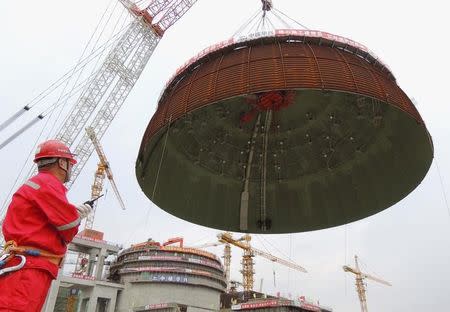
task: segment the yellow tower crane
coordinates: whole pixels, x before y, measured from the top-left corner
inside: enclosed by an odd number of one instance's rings
[[[95,176],[94,182],[91,188],[91,199],[95,199],[99,197],[103,189],[105,175],[108,179],[121,208],[125,210],[125,206],[117,187],[112,174],[111,168],[101,145],[95,133],[94,128],[89,127],[86,128],[86,132],[94,147],[96,151],[99,158],[99,162]],[[92,213],[86,218],[85,229],[92,229],[94,219],[95,215],[96,205],[95,201]]]
[[[105,177],[107,177],[113,189],[115,195],[122,209],[126,209],[124,203],[114,180],[112,172],[108,161],[101,145],[95,133],[94,128],[90,127],[86,128],[86,132],[96,151],[99,158],[99,162],[95,174],[93,183],[91,189],[92,212],[87,217],[84,226],[84,230],[91,230],[93,226],[97,204],[98,203],[94,200],[100,197],[103,189],[104,181]],[[80,274],[86,274],[87,262],[84,254],[80,253],[78,256],[76,268],[76,272]]]
[[[225,244],[224,263],[225,274],[227,278],[227,285],[229,285],[230,269],[230,257],[231,259],[230,244],[241,248],[244,252],[242,262],[242,268],[241,272],[243,276],[243,285],[244,291],[249,291],[253,290],[254,284],[254,266],[253,257],[256,255],[261,256],[273,262],[276,262],[280,264],[304,273],[308,272],[304,268],[299,265],[289,261],[276,257],[271,254],[255,248],[250,245],[251,236],[247,234],[238,239],[234,239],[230,233],[227,232],[223,233],[219,233],[217,236],[220,242]]]
[[[364,279],[367,279],[372,280],[387,286],[392,286],[390,283],[381,279],[362,272],[360,270],[358,262],[358,258],[355,254],[355,268],[354,268],[347,266],[343,266],[343,271],[348,272],[355,274],[356,282],[356,287],[358,294],[360,302],[361,308],[361,312],[368,312],[366,296],[366,290],[364,284]]]

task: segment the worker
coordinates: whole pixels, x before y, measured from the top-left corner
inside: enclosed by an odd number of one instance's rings
[[[63,183],[70,181],[72,166],[77,163],[73,155],[65,144],[57,140],[48,140],[39,145],[35,154],[34,160],[38,168],[38,174],[29,179],[16,191],[8,208],[2,227],[4,237],[6,242],[0,264],[0,311],[19,311],[40,312],[46,298],[52,280],[56,279],[60,265],[67,250],[67,246],[77,233],[80,221],[92,211],[92,207],[86,203],[75,206],[67,201],[66,194],[67,190]]]

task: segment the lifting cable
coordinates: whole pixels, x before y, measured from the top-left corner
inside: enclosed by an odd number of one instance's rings
[[[348,254],[348,226],[347,222],[344,226],[344,264],[347,265],[348,265],[347,252]],[[345,274],[344,277],[344,284],[345,296],[347,296],[347,275],[349,274]]]
[[[97,32],[98,28],[102,23],[104,19],[107,12],[112,4],[113,0],[110,1],[102,15],[94,30],[89,39],[87,44],[86,44],[80,57],[78,63],[79,64]],[[90,54],[95,49],[99,41],[115,10],[119,2],[115,0],[115,4],[108,17],[102,29],[98,35],[93,45]],[[68,98],[66,98],[58,113],[50,130],[49,135],[54,129],[58,120],[60,119],[62,112],[68,101]],[[79,72],[77,78],[76,78],[71,90],[69,92],[69,96],[73,92],[85,68],[84,66]],[[69,84],[71,79],[69,79],[66,83],[64,87],[59,96],[58,101],[59,102]],[[114,30],[118,24],[119,18],[114,27]],[[54,112],[54,110],[51,112],[50,119],[55,111]],[[95,66],[98,64],[99,58],[98,58]],[[71,74],[71,78],[75,75],[73,74],[75,73]],[[102,55],[104,51],[103,49]],[[75,66],[74,72],[76,68]]]
[[[83,69],[87,64],[91,62],[94,58],[92,53],[83,59],[84,54],[99,26],[104,16],[108,10],[113,0],[111,0],[104,12],[101,18],[83,51],[82,55],[75,66],[64,75],[30,102],[38,101],[32,105],[27,105],[11,117],[5,122],[0,125],[0,131],[2,130],[18,118],[32,107],[36,105],[44,98],[67,80],[70,80],[72,75],[78,71]],[[4,201],[0,211],[0,223],[2,222],[7,203],[21,176],[21,175],[34,151],[34,148],[31,150],[7,196]],[[0,149],[2,148],[36,123],[44,118],[46,114],[40,114],[28,123],[0,145]],[[123,29],[121,29],[117,34],[113,35],[101,46],[95,50],[95,45],[91,51],[97,51],[103,49],[100,53],[103,53],[106,48],[111,44],[114,38],[119,36]],[[47,125],[49,118],[46,122],[33,146],[37,146],[38,143]],[[84,60],[85,64],[80,67],[80,66]],[[32,165],[30,172],[34,171]],[[48,94],[42,95],[49,90]],[[55,108],[60,104],[54,105]],[[60,98],[65,95],[61,94]],[[75,87],[78,88],[81,84]],[[95,57],[99,54],[94,55]],[[109,15],[111,16],[113,12]]]
[[[123,18],[126,11],[124,10],[116,23],[112,32],[111,33],[113,34],[117,26],[121,19],[123,19],[123,22],[119,31],[114,35],[109,36],[111,37],[106,41],[107,45],[105,44],[101,45],[100,47],[95,50],[97,51],[102,47],[104,48],[96,54],[99,57],[96,57],[96,63],[93,67],[92,74],[80,84],[78,84],[76,92],[71,94],[70,91],[64,95],[71,97],[76,94],[80,91],[82,91],[84,86],[90,82],[94,77],[96,73],[95,69],[104,52],[106,51],[108,47],[114,44],[118,41],[125,30],[128,29],[127,18]],[[62,103],[56,102],[44,113],[44,118],[46,114],[47,115],[50,110],[49,109],[56,109]],[[32,176],[35,172],[35,167],[31,165],[26,177]],[[42,137],[43,131],[42,131],[38,139]],[[50,132],[49,132],[46,139],[48,139]],[[24,165],[29,161],[28,158]],[[48,120],[45,125],[45,127],[47,126]],[[54,123],[56,124],[57,119]]]
[[[86,79],[76,87],[76,91],[75,93],[71,91],[72,93],[69,92],[63,95],[54,103],[44,111],[34,118],[32,120],[15,132],[8,138],[0,144],[0,150],[6,146],[30,128],[39,121],[43,119],[53,112],[56,108],[62,105],[64,103],[60,103],[61,98],[67,100],[71,97],[79,93],[91,78],[89,77]]]
[[[281,18],[279,14],[273,11],[272,12],[272,13],[284,26],[285,27],[289,29],[290,28],[292,28],[292,26],[288,23],[282,18]]]
[[[284,253],[268,240],[263,237],[260,237],[264,240],[275,250],[280,254],[286,258],[287,259],[293,262],[293,261],[289,256]]]
[[[250,34],[257,31],[263,19],[262,18],[262,14],[261,11],[259,15],[258,13],[257,19],[256,17],[253,22],[255,23],[250,27],[249,28],[248,33],[250,33]],[[256,30],[253,30],[254,29]]]
[[[93,56],[90,61],[89,59],[92,55],[103,47],[101,51],[94,56],[101,56],[97,57],[97,61],[95,66],[97,66],[99,60],[106,49],[109,46],[113,43],[112,39],[118,36],[123,30],[123,29],[110,38],[102,45],[98,48],[95,47],[101,35],[99,35],[90,55],[83,59],[83,56],[88,46],[86,46],[76,66],[74,66],[72,70],[67,73],[39,95],[35,99],[39,97],[43,94],[58,82],[60,82],[52,91],[48,93],[32,106],[27,105],[22,109],[11,117],[0,126],[0,131],[38,103],[63,83],[66,82],[66,83],[57,101],[51,105],[31,121],[14,133],[2,143],[0,145],[0,150],[23,133],[49,114],[51,118],[56,108],[61,107],[60,111],[54,122],[49,134],[53,131],[60,117],[64,107],[72,96],[77,94],[91,79],[95,77],[95,69],[90,76],[80,83],[78,81],[86,65],[94,59]],[[64,92],[74,74],[80,72],[75,83],[70,91],[64,94]],[[119,18],[114,27],[113,32],[123,16],[123,12],[121,18]],[[89,60],[85,64],[77,68],[84,60]],[[107,22],[108,23],[113,12],[111,12]],[[70,76],[62,80],[61,79],[69,75]],[[45,125],[46,127],[48,123],[48,118]],[[89,43],[93,36],[92,34]],[[102,33],[103,33],[104,29],[103,27]]]
[[[112,41],[115,39],[122,33],[124,29],[121,29],[117,34],[100,46],[91,54],[87,56],[82,60],[81,59],[82,66],[76,65],[67,72],[57,80],[35,97],[31,100],[23,107],[12,116],[2,123],[0,125],[0,132],[3,130],[16,120],[23,114],[41,103],[48,95],[52,93],[65,82],[71,78],[69,75],[80,71],[86,66],[100,55],[109,47],[117,41]]]
[[[285,14],[281,11],[275,8],[273,8],[273,10],[287,18],[300,26],[305,29],[309,30],[310,29],[297,21],[293,19],[287,15]]]
[[[160,171],[162,165],[165,152],[167,141],[169,135],[172,117],[172,115],[170,115],[168,122],[166,134],[160,160],[156,176],[151,200],[154,201],[154,198],[158,182]]]
[[[436,156],[435,159],[435,166],[437,170],[440,182],[442,194],[443,195],[444,203],[446,207],[449,218],[450,216],[450,209],[446,193],[443,180],[438,162]]]
[[[8,199],[11,198],[13,192],[18,182],[21,177],[21,175],[25,168],[34,151],[32,148],[23,164],[21,169],[9,191],[2,204],[2,206],[0,210],[0,223],[3,223],[3,218],[6,212],[7,204],[9,203]],[[36,139],[33,145],[33,146],[37,146],[40,136],[41,136],[44,129],[42,129],[40,134]],[[0,236],[0,240],[1,242],[4,238]],[[31,165],[31,168],[33,168],[33,165]]]
[[[260,13],[260,10],[258,9],[245,23],[241,25],[238,29],[232,36],[233,38],[241,34],[244,29],[250,25],[250,23],[254,21]]]
[[[292,259],[292,233],[290,233],[289,236],[289,258]],[[288,290],[291,291],[290,283],[291,281],[290,282],[291,273],[291,269],[289,266],[288,271]]]
[[[267,19],[268,24],[270,25],[271,29],[273,29],[273,30],[277,28],[275,26],[270,19],[270,18],[271,17],[267,16],[264,18]],[[264,24],[263,25],[264,27]]]
[[[277,28],[275,24],[268,13],[271,13],[275,18],[278,21],[285,27],[289,29],[295,28],[285,20],[287,19],[305,29],[309,29],[309,28],[295,20],[276,8],[272,7],[270,11],[262,11],[259,9],[233,34],[233,38],[239,35],[247,29],[247,33],[251,34],[251,33],[268,30],[274,30]]]

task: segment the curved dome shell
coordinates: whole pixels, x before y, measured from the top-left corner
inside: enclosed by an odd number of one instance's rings
[[[308,231],[336,226],[364,218],[386,209],[408,195],[423,179],[431,164],[433,156],[432,141],[421,117],[408,97],[399,87],[390,71],[373,56],[359,47],[318,37],[297,36],[289,34],[229,44],[194,61],[177,74],[168,85],[160,99],[157,110],[150,122],[143,138],[136,166],[137,179],[144,193],[159,207],[176,216],[195,223],[224,230],[260,233],[282,233]]]

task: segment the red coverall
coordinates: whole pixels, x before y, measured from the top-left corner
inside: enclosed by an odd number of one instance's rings
[[[77,233],[80,220],[76,207],[69,203],[66,197],[67,188],[51,173],[41,172],[26,182],[14,194],[3,224],[3,233],[5,241],[14,240],[18,246],[31,246],[55,254],[62,255],[66,253],[67,245]],[[43,305],[52,280],[56,279],[59,267],[55,264],[50,262],[47,258],[39,256],[26,256],[27,262],[22,269],[0,276],[0,311],[33,311],[40,312]],[[6,267],[16,265],[21,261],[16,257],[7,263]]]

